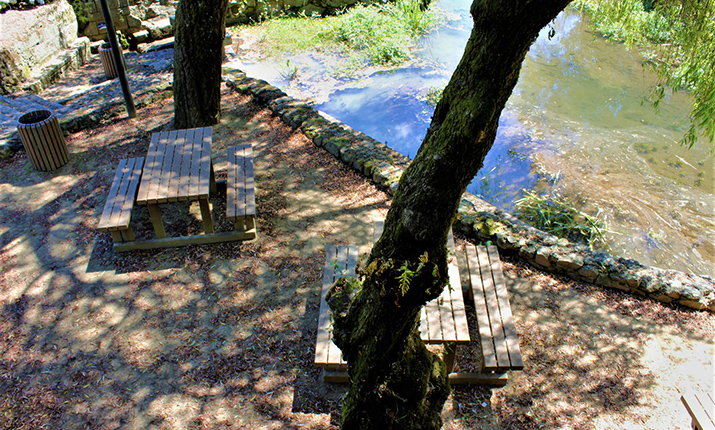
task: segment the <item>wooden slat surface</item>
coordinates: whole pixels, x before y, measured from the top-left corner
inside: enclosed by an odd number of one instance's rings
[[[242,194],[243,188],[239,186],[240,169],[238,163],[237,157],[238,147],[229,147],[227,150],[227,202],[226,206],[227,210],[227,219],[233,221],[236,216],[238,203],[244,198]]]
[[[508,294],[504,280],[497,248],[493,246],[487,247],[468,244],[465,248],[471,286],[484,360],[483,366],[485,371],[519,370],[523,369],[523,362],[518,343],[518,338],[508,298]]]
[[[491,271],[491,266],[488,255],[483,247],[477,247],[477,253],[478,257],[482,283],[491,327],[492,336],[496,354],[497,366],[499,368],[508,367],[509,363],[509,359],[508,350],[501,317],[501,313],[497,296],[495,283]]]
[[[169,167],[168,174],[164,174],[163,180],[166,180],[166,199],[171,202],[179,200],[179,189],[181,181],[182,164],[183,160],[184,150],[187,144],[191,146],[191,142],[187,141],[187,130],[176,130],[176,138],[172,147],[173,151]]]
[[[477,319],[483,358],[483,367],[486,369],[492,369],[497,368],[497,363],[495,350],[492,341],[491,325],[489,321],[489,316],[487,304],[482,289],[478,286],[482,283],[479,262],[475,246],[467,245],[465,249],[469,275],[471,284],[475,311]]]
[[[244,150],[245,162],[245,177],[246,199],[246,209],[245,214],[248,216],[253,216],[256,214],[255,195],[254,163],[253,162],[253,153],[251,145],[247,145]]]
[[[158,163],[158,147],[159,133],[153,133],[151,139],[145,161],[142,178],[137,196],[137,202],[147,203],[150,199],[150,191],[152,187],[151,180],[154,176],[153,172]]]
[[[114,176],[103,211],[101,215],[99,224],[98,225],[98,229],[103,230],[108,229],[111,223],[115,205],[115,200],[120,188],[126,167],[129,160],[127,159],[121,159]]]
[[[497,247],[492,245],[486,247],[487,254],[490,262],[490,271],[495,285],[498,304],[501,316],[502,325],[509,357],[509,368],[514,369],[523,369],[523,362],[518,342],[518,338],[509,300]]]
[[[706,430],[715,430],[715,399],[713,398],[713,394],[704,392],[689,392],[681,395],[681,400],[692,417],[694,428]]]
[[[195,200],[209,197],[212,164],[211,159],[211,127],[195,129],[177,130],[152,134],[151,142],[147,151],[146,166],[144,170],[137,197],[137,203],[144,204],[176,201]]]
[[[130,168],[129,177],[127,181],[128,185],[123,195],[123,202],[120,211],[120,215],[117,223],[123,230],[125,225],[127,229],[130,223],[131,213],[134,203],[144,161],[143,157],[138,157],[130,160],[129,164]]]
[[[255,216],[255,198],[252,148],[250,144],[228,147],[227,206],[227,219],[232,220],[239,219],[243,217]]]
[[[346,364],[339,349],[332,340],[332,325],[329,306],[325,300],[327,293],[337,277],[354,275],[358,256],[358,246],[339,246],[331,245],[327,248],[322,289],[321,293],[317,340],[316,347],[315,365],[331,370],[344,369]]]
[[[105,205],[102,212],[98,226],[98,230],[124,230],[129,228],[130,217],[136,195],[138,182],[140,177],[144,161],[143,156],[138,158],[122,159],[119,164],[111,185]]]
[[[200,155],[199,162],[200,170],[198,178],[199,183],[196,195],[199,197],[208,197],[209,193],[211,169],[212,163],[211,159],[212,127],[204,127],[202,139],[200,142]],[[199,144],[198,139],[196,144]]]

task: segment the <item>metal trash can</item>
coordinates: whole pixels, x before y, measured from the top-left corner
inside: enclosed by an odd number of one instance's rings
[[[50,110],[35,110],[27,113],[21,116],[18,120],[17,129],[24,147],[35,169],[42,171],[51,171],[59,168],[68,163],[69,159],[68,152],[65,140],[57,118]]]

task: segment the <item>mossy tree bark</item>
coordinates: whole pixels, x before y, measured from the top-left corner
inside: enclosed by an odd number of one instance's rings
[[[223,42],[225,35],[225,17],[229,0],[181,0],[177,6],[175,18],[174,89],[175,129],[209,126],[218,123],[220,115],[220,99],[221,67],[223,51]]]
[[[475,23],[462,59],[438,103],[429,129],[417,155],[402,177],[386,219],[383,234],[358,270],[359,286],[352,292],[348,282],[339,282],[332,288],[329,300],[334,320],[334,339],[346,358],[351,387],[343,402],[342,429],[435,429],[441,427],[441,411],[450,391],[444,363],[426,349],[418,334],[420,308],[427,302],[440,294],[448,279],[446,240],[462,195],[479,169],[495,138],[500,114],[517,81],[524,57],[541,29],[566,7],[570,0],[475,0],[470,9]],[[409,283],[404,283],[406,271],[411,273]]]

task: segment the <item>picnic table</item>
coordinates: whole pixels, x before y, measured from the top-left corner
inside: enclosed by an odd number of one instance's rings
[[[480,372],[454,372],[456,346],[469,346],[471,342],[457,259],[453,258],[448,262],[449,285],[445,287],[439,297],[427,303],[421,310],[419,331],[421,339],[427,344],[443,345],[444,351],[442,358],[445,363],[451,385],[467,384],[501,386],[508,382],[508,371],[524,369],[522,359],[497,249],[492,246],[488,247],[469,245],[466,250],[469,274],[468,285],[475,309],[479,328],[479,338],[482,360]],[[332,323],[329,307],[325,298],[336,278],[342,276],[354,276],[358,258],[358,245],[329,245],[326,251],[314,364],[324,370],[323,377],[325,382],[343,383],[348,382],[347,365],[340,350],[332,340]],[[376,221],[373,242],[377,242],[384,228],[383,221]],[[447,247],[454,254],[455,247],[453,235],[450,230]]]
[[[145,158],[122,160],[119,167],[99,225],[99,229],[110,231],[115,241],[114,249],[118,251],[173,247],[194,244],[204,244],[234,241],[251,240],[256,237],[255,222],[255,202],[247,201],[248,212],[241,213],[240,219],[249,218],[250,222],[236,223],[233,231],[215,233],[209,199],[211,193],[216,193],[216,182],[211,153],[212,127],[153,133]],[[198,201],[203,225],[203,234],[173,237],[167,237],[161,211],[169,202]],[[254,199],[252,157],[249,147],[244,149],[248,156],[236,157],[236,146],[229,150],[229,160],[241,160],[242,164],[237,167],[235,161],[228,166],[231,171],[227,183],[227,199],[234,202],[238,193],[244,201]],[[147,206],[155,235],[153,239],[136,239],[130,225],[131,211],[134,203]],[[238,217],[232,204],[228,216],[231,221]]]

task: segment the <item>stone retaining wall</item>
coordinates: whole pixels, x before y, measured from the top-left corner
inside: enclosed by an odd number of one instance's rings
[[[31,75],[33,69],[51,59],[56,53],[70,48],[77,38],[77,21],[73,9],[66,0],[59,0],[47,5],[25,10],[8,10],[0,15],[0,93],[5,94],[11,93],[20,88],[25,79]]]
[[[634,260],[614,257],[603,252],[591,251],[587,246],[572,243],[536,229],[466,192],[459,208],[453,229],[476,241],[492,241],[504,252],[517,255],[540,269],[566,275],[576,280],[652,298],[661,302],[678,304],[693,309],[715,311],[715,280],[708,277],[645,266]],[[285,122],[295,128],[299,128],[318,146],[322,147],[344,163],[372,179],[374,183],[394,193],[400,178],[410,160],[379,142],[316,110],[307,104],[288,96],[280,89],[264,81],[247,77],[240,70],[223,76],[228,85],[238,92],[252,95],[257,102],[269,108]]]

